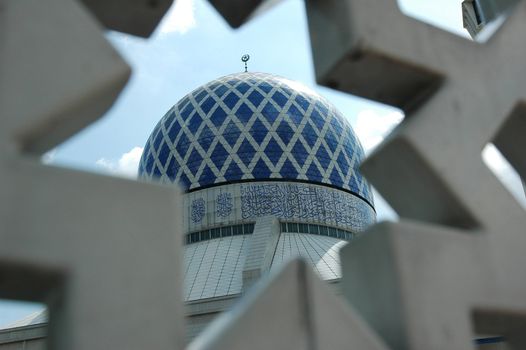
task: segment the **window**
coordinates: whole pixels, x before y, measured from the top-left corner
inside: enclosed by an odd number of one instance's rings
[[[185,243],[188,244],[213,239],[235,235],[240,235],[253,234],[255,227],[255,223],[249,223],[245,224],[242,224],[230,226],[218,227],[187,234],[185,238]],[[314,234],[318,235],[334,237],[339,239],[350,240],[354,238],[354,234],[351,232],[333,227],[314,224],[298,223],[280,223],[281,232],[302,233]]]
[[[232,227],[233,231],[233,235],[242,235],[243,233],[243,226],[241,225],[236,225]]]
[[[226,226],[228,227],[221,227],[221,236],[224,237],[231,236],[232,234],[232,227],[230,226]]]
[[[287,224],[288,228],[288,232],[299,232],[298,229],[298,224],[296,223],[289,223]]]
[[[309,224],[309,232],[310,234],[314,234],[318,235],[319,233],[319,226],[317,226],[319,225]]]
[[[308,224],[304,224],[300,223],[299,225],[298,223],[299,232],[302,233],[309,233],[308,228]]]
[[[211,237],[212,239],[216,238],[220,238],[221,236],[221,232],[220,228],[213,228],[215,229],[211,229]]]
[[[210,230],[204,230],[200,232],[200,239],[201,241],[205,240],[209,240],[210,238]]]
[[[256,225],[252,224],[244,224],[243,227],[243,233],[246,234],[252,234],[254,231],[254,226]]]

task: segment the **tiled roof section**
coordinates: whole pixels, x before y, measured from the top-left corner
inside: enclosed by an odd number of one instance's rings
[[[245,262],[248,241],[253,235],[244,235],[219,238],[191,244],[185,247],[184,266],[185,271],[184,278],[184,295],[185,301],[190,301],[242,293],[242,273]],[[271,269],[279,266],[293,257],[300,256],[307,260],[312,267],[323,280],[331,280],[341,278],[341,270],[338,251],[348,242],[331,237],[297,233],[281,233],[274,256]]]
[[[7,325],[0,327],[0,329],[4,329],[22,327],[46,323],[48,322],[48,314],[47,312],[44,308],[43,310],[34,312],[23,318],[17,321]]]
[[[331,280],[341,278],[341,268],[339,254],[339,250],[348,243],[347,242],[336,238],[308,234],[292,233],[282,233],[275,253],[272,268],[274,268],[289,260],[294,257],[300,256],[308,261],[317,274],[324,280]]]
[[[242,271],[247,252],[245,252],[248,236],[234,236],[210,240],[185,246],[184,266],[185,270],[184,279],[184,300],[188,301],[230,295],[240,293],[242,288]]]

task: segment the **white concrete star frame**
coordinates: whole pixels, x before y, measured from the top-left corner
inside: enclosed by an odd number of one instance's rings
[[[179,274],[180,222],[177,208],[179,197],[174,191],[163,187],[49,167],[39,163],[39,155],[99,118],[113,102],[128,79],[130,69],[105,39],[100,27],[81,5],[71,0],[27,1],[3,0],[0,4],[0,220],[0,297],[46,302],[50,311],[50,347],[54,349],[178,349],[182,347],[183,337]]]

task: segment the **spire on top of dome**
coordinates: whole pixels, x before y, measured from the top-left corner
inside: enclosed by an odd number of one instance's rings
[[[249,54],[245,54],[241,57],[241,61],[244,62],[245,66],[245,72],[247,72],[247,63],[250,58]]]

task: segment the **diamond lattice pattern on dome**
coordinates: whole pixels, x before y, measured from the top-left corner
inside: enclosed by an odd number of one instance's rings
[[[297,83],[283,78],[261,73],[241,73],[217,79],[191,92],[167,112],[155,128],[146,144],[139,168],[139,176],[143,178],[159,178],[163,182],[178,182],[190,190],[211,185],[253,179],[280,179],[299,180],[330,185],[356,193],[372,204],[370,187],[356,169],[363,158],[363,150],[347,121],[330,103],[320,96]]]

